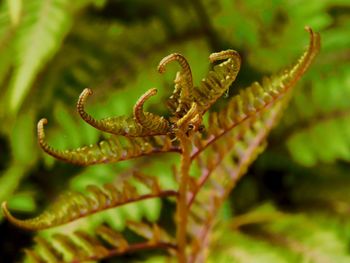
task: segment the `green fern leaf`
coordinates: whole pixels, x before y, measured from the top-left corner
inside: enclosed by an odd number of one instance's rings
[[[349,262],[349,256],[345,246],[346,240],[345,236],[339,235],[336,220],[328,218],[326,222],[322,222],[322,215],[316,215],[312,216],[305,214],[289,214],[280,212],[274,207],[268,204],[265,204],[245,214],[239,216],[222,224],[222,228],[215,233],[210,251],[209,262],[279,262],[283,263],[302,262]],[[250,227],[249,225],[245,225],[246,232],[242,229],[237,229],[236,218],[243,223],[244,221],[252,226],[255,231],[249,231]]]
[[[331,69],[327,68],[324,74],[321,70],[322,78],[320,78],[320,72],[312,76],[304,89],[300,90],[296,95],[286,116],[286,124],[281,135],[287,137],[287,147],[294,160],[303,165],[308,166],[312,166],[319,162],[331,163],[339,159],[350,161],[350,105],[348,99],[350,95],[350,77],[349,64],[335,66]],[[332,137],[327,135],[332,133]]]
[[[75,231],[73,235],[69,235],[55,234],[50,242],[37,236],[36,241],[37,244],[33,250],[25,250],[27,258],[31,258],[34,262],[83,262],[102,259],[114,256],[146,249],[161,248],[168,250],[172,250],[176,248],[174,244],[170,242],[168,236],[165,231],[158,226],[148,226],[147,224],[141,223],[129,222],[131,231],[138,235],[141,233],[141,237],[146,241],[138,243],[129,243],[125,237],[108,226],[102,225],[95,229],[95,235],[88,234],[83,231]]]
[[[19,25],[18,24],[19,22],[21,17],[22,1],[23,0],[15,0],[13,1],[7,1],[8,3],[11,20],[13,26]]]
[[[266,225],[263,229],[263,235],[270,243],[274,245],[278,242],[283,247],[299,256],[302,260],[312,262],[340,262],[344,263],[350,260],[344,241],[344,238],[341,238],[332,228],[328,223],[324,224],[320,223],[318,218],[316,216],[294,215],[289,215],[291,216]]]
[[[32,219],[21,220],[16,218],[9,212],[6,201],[2,205],[2,209],[5,216],[12,223],[21,228],[29,230],[39,230],[53,227],[67,223],[107,209],[118,207],[123,205],[148,199],[172,196],[176,196],[178,192],[170,190],[161,190],[159,185],[156,179],[152,177],[137,173],[134,178],[151,190],[148,194],[139,194],[134,186],[125,181],[118,187],[112,184],[105,184],[102,188],[92,185],[87,187],[88,194],[84,194],[77,192],[69,192],[63,195],[46,211],[40,215]]]
[[[34,81],[36,76],[44,66],[47,61],[56,53],[60,46],[62,41],[70,29],[72,22],[72,8],[69,1],[65,0],[59,0],[39,1],[29,1],[23,2],[23,11],[26,15],[20,25],[15,45],[16,47],[15,70],[10,83],[10,91],[9,108],[11,112],[16,113],[20,107],[23,101]]]
[[[11,20],[10,11],[10,6],[12,1],[2,1],[0,4],[0,52],[1,56],[0,67],[0,85],[5,86],[3,82],[9,74],[12,64],[13,53],[14,53],[13,41],[17,27],[17,26],[13,25]],[[0,116],[5,116],[6,102],[7,96],[2,96],[0,99]]]

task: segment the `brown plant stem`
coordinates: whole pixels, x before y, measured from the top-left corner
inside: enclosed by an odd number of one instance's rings
[[[191,161],[191,154],[190,149],[191,143],[190,139],[184,132],[180,130],[176,135],[180,142],[182,150],[181,163],[181,171],[180,184],[177,198],[177,211],[176,215],[177,225],[177,231],[176,235],[178,250],[178,263],[187,263],[186,249],[187,239],[186,241],[188,209],[187,204],[187,193],[189,178],[189,172]]]

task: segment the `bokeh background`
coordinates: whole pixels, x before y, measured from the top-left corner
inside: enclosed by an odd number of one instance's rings
[[[232,192],[220,215],[222,221],[221,228],[215,230],[210,256],[218,262],[350,262],[350,4],[349,0],[273,0],[147,0],[2,0],[0,7],[0,201],[9,200],[9,205],[18,217],[27,218],[35,216],[66,189],[85,191],[85,186],[90,184],[101,185],[115,180],[128,169],[141,166],[159,178],[164,186],[174,187],[170,166],[178,160],[172,156],[158,157],[151,163],[141,160],[82,168],[60,162],[46,155],[39,149],[36,139],[36,122],[43,117],[48,118],[47,134],[49,143],[60,149],[77,147],[95,142],[103,135],[80,120],[75,110],[76,99],[85,87],[94,89],[94,96],[89,99],[87,110],[97,118],[126,114],[130,114],[134,103],[141,94],[150,88],[156,87],[160,92],[147,103],[152,111],[167,114],[163,101],[171,94],[176,66],[170,66],[165,75],[159,75],[156,70],[158,62],[169,53],[178,52],[186,56],[192,68],[195,83],[205,76],[209,68],[208,57],[210,53],[230,48],[237,50],[242,56],[241,72],[229,91],[228,96],[234,95],[241,89],[290,65],[304,50],[309,40],[303,26],[308,25],[322,34],[322,50],[317,59],[298,86],[293,99],[280,124],[269,137],[269,145]],[[88,229],[104,221],[122,231],[126,219],[170,220],[175,207],[167,201],[152,200],[103,212],[87,219],[39,234],[49,237],[53,231],[68,232],[78,227]],[[33,234],[16,229],[7,223],[0,213],[0,262],[22,261],[22,249],[31,245]],[[118,259],[110,259],[105,262],[162,262],[162,254],[147,252]],[[227,97],[219,100],[214,109],[226,103]]]

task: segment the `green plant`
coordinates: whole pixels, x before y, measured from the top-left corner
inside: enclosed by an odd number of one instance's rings
[[[193,86],[191,69],[185,58],[179,54],[170,54],[159,63],[158,72],[163,73],[167,64],[175,60],[182,66],[175,79],[175,88],[167,103],[171,116],[160,116],[143,110],[144,102],[157,93],[156,89],[149,89],[136,103],[131,117],[113,117],[100,120],[95,119],[84,110],[87,97],[93,93],[90,89],[86,89],[81,93],[76,107],[82,119],[99,130],[112,134],[110,138],[96,144],[72,150],[56,150],[45,141],[44,125],[48,122],[45,118],[38,122],[38,133],[39,143],[43,150],[56,158],[78,165],[89,165],[116,162],[148,155],[173,152],[179,154],[181,158],[179,169],[173,171],[178,185],[178,189],[164,189],[155,176],[146,175],[140,171],[134,169],[131,175],[123,178],[116,184],[107,184],[102,187],[88,186],[88,194],[73,192],[62,195],[47,211],[35,218],[23,220],[16,218],[9,212],[6,201],[2,205],[3,213],[8,220],[19,227],[29,230],[40,230],[55,227],[104,210],[151,198],[171,197],[175,199],[176,207],[175,220],[176,230],[175,237],[165,231],[160,225],[128,221],[126,226],[139,237],[140,242],[129,244],[127,240],[128,234],[124,237],[110,227],[101,224],[92,234],[77,230],[73,236],[55,234],[53,243],[37,236],[38,247],[33,250],[26,250],[26,255],[36,262],[47,261],[51,262],[64,261],[79,262],[89,260],[97,260],[125,253],[131,253],[141,249],[162,248],[167,250],[170,256],[177,256],[179,262],[205,262],[207,248],[210,244],[210,234],[216,222],[215,215],[239,178],[244,174],[251,163],[264,148],[267,136],[280,117],[292,96],[293,88],[312,62],[320,47],[320,36],[307,27],[310,37],[309,48],[294,66],[269,78],[264,78],[262,84],[256,82],[229,100],[226,106],[217,112],[209,112],[207,120],[204,115],[215,102],[227,91],[237,75],[240,68],[240,57],[236,51],[228,50],[211,54],[209,58],[211,62],[224,61],[213,68],[199,86]],[[133,180],[144,185],[150,190],[143,195],[129,182]]]

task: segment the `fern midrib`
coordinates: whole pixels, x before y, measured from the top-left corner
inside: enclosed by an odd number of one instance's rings
[[[189,172],[191,165],[190,138],[188,138],[186,134],[181,131],[179,131],[176,135],[179,139],[182,151],[181,160],[181,172],[180,183],[178,193],[176,213],[177,223],[176,237],[178,246],[178,259],[179,263],[186,263],[187,261],[186,249],[187,243],[187,228],[189,209],[187,205],[187,197],[189,186],[188,186],[190,178]]]
[[[209,169],[206,169],[204,175],[203,173],[199,179],[195,190],[190,193],[189,201],[188,202],[188,206],[190,207],[194,201],[196,197],[196,196],[205,183],[209,178],[211,174],[218,166],[223,160],[226,156],[226,154],[221,154],[214,166]],[[237,141],[241,140],[244,136],[244,134],[243,133],[239,133],[233,140]]]

